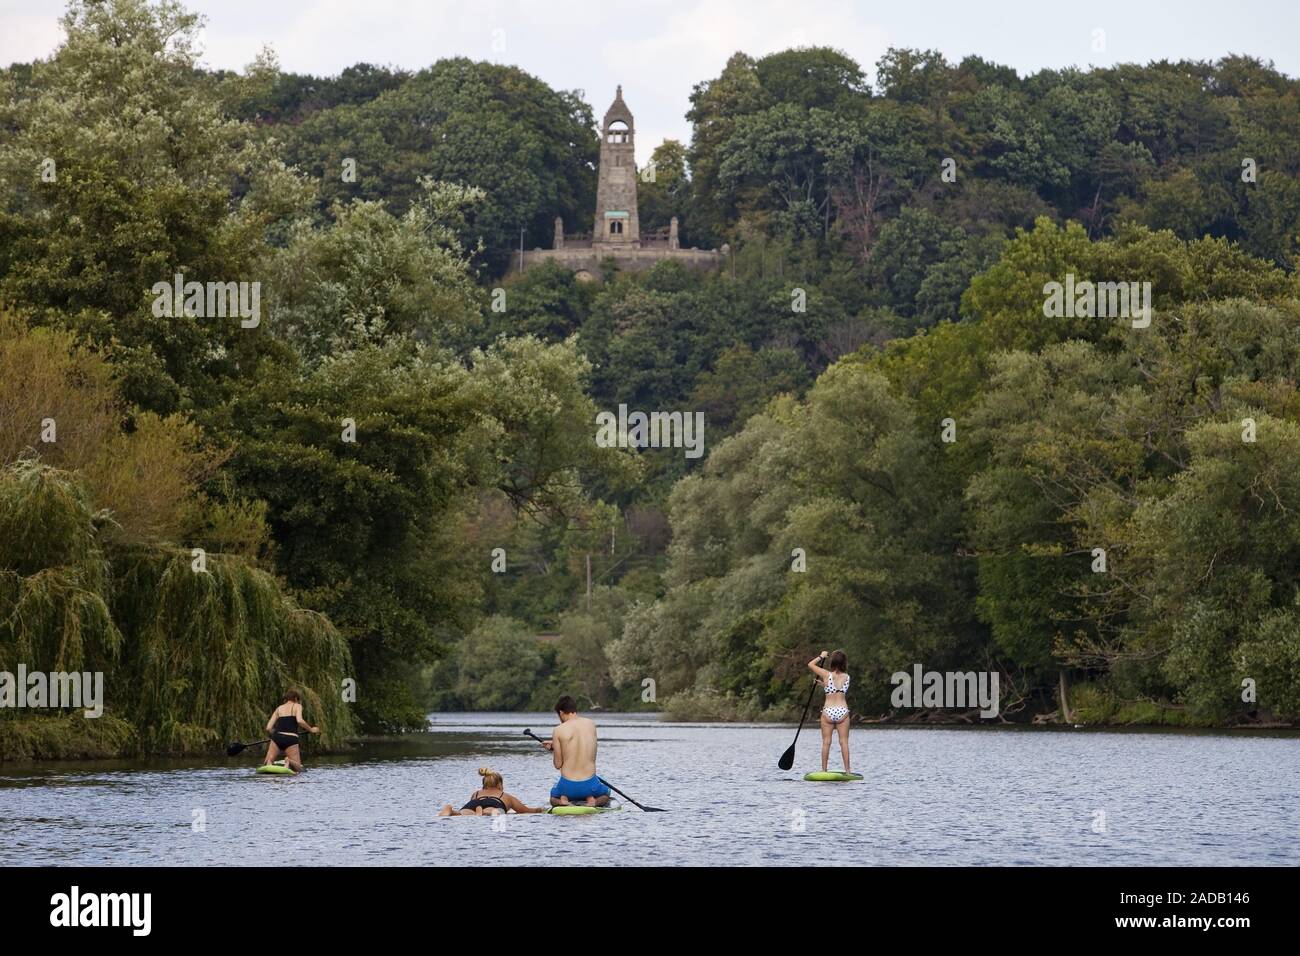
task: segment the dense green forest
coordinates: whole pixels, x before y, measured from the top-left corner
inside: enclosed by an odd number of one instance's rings
[[[687,105],[692,141],[656,144],[654,181],[640,184],[642,229],[680,219],[684,244],[731,250],[717,275],[668,264],[587,284],[553,265],[515,273],[511,249],[548,245],[555,215],[579,223],[593,208],[598,147],[592,103],[512,67],[454,58],[414,73],[361,63],[327,79],[282,72],[268,51],[239,74],[202,70],[194,47],[198,19],[174,2],[71,3],[58,52],[0,75],[0,670],[105,670],[107,715],[97,721],[0,710],[0,756],[200,751],[256,730],[286,684],[303,687],[332,745],[354,733],[419,729],[429,708],[548,708],[562,691],[588,706],[661,709],[682,717],[781,717],[800,693],[806,658],[828,646],[849,652],[858,713],[889,715],[889,674],[912,668],[1000,671],[1005,719],[1220,724],[1300,718],[1300,282],[1300,84],[1252,58],[1045,71],[1026,77],[973,56],[953,65],[935,52],[891,49],[868,74],[845,53],[816,47],[730,59],[719,76],[699,82]],[[704,412],[707,455],[598,447],[595,414],[618,407]],[[1045,315],[1047,286],[1069,282],[1150,282],[1151,322]],[[158,308],[156,283],[260,283],[258,321]]]

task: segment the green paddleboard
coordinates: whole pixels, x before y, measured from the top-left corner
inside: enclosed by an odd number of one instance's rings
[[[283,764],[279,763],[274,763],[270,764],[263,764],[258,766],[255,772],[259,774],[288,775],[296,775],[295,771]]]
[[[583,805],[554,806],[549,809],[549,813],[555,815],[585,815],[619,811],[622,807],[614,803],[603,807],[595,807]]]
[[[842,782],[862,780],[863,778],[862,774],[828,771],[822,771],[820,772],[812,772],[805,775],[803,779],[806,781],[817,781]]]

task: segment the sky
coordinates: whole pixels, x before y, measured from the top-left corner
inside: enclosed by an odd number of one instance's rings
[[[1200,0],[1177,2],[1095,0],[1065,4],[1050,0],[886,0],[872,3],[837,0],[480,0],[468,3],[437,0],[187,0],[186,7],[205,16],[203,62],[213,68],[242,69],[264,45],[273,49],[285,71],[331,76],[359,61],[417,70],[450,55],[517,65],[557,89],[583,90],[598,119],[612,101],[618,83],[635,118],[640,163],[666,137],[688,142],[691,130],[685,118],[693,85],[716,76],[736,50],[757,56],[796,46],[832,46],[855,58],[873,80],[875,62],[890,46],[938,49],[953,63],[972,53],[1027,74],[1040,69],[1173,59],[1215,59],[1232,52],[1271,60],[1287,75],[1300,77],[1300,3],[1290,0],[1225,3]],[[50,56],[60,41],[64,0],[0,0],[0,64]]]

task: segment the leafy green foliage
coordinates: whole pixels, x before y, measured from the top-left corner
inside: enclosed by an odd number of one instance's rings
[[[457,238],[465,207],[482,198],[482,192],[426,181],[422,197],[399,220],[388,213],[380,202],[357,201],[335,211],[334,221],[324,230],[301,220],[290,233],[287,247],[275,255],[271,269],[273,330],[313,364],[334,353],[403,335],[426,345],[464,338],[467,329],[478,322],[478,293],[468,273],[469,261]]]
[[[312,113],[282,131],[288,160],[319,180],[322,209],[354,199],[383,200],[399,215],[419,199],[419,181],[425,177],[481,189],[486,197],[460,235],[466,249],[477,250],[482,240],[482,261],[494,271],[503,269],[524,228],[527,248],[549,243],[556,214],[571,225],[588,222],[594,194],[598,147],[591,108],[573,93],[555,91],[518,68],[462,59],[444,60],[361,102],[345,102]],[[354,183],[343,178],[343,160],[354,159],[358,169]]]
[[[161,414],[214,402],[262,350],[265,338],[245,331],[235,319],[200,321],[183,315],[153,316],[151,287],[180,273],[197,281],[259,281],[257,259],[266,246],[269,227],[305,204],[310,192],[256,136],[253,127],[225,115],[195,74],[197,18],[170,1],[151,6],[142,0],[119,0],[111,4],[75,3],[63,21],[68,37],[53,57],[34,66],[30,86],[10,91],[0,108],[0,124],[10,131],[0,143],[0,295],[41,321],[62,324],[117,353],[127,400]],[[239,202],[232,202],[231,184],[245,184]],[[41,178],[49,163],[54,179]]]

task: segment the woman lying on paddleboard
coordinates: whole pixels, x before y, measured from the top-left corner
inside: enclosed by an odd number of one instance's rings
[[[299,730],[303,730],[314,734],[319,733],[319,728],[304,721],[299,692],[291,688],[286,693],[281,704],[273,711],[266,725],[266,730],[271,740],[264,764],[272,764],[283,754],[287,766],[296,773],[302,771]]]
[[[456,815],[492,815],[503,814],[511,810],[517,813],[546,813],[546,808],[531,808],[504,791],[502,775],[486,767],[482,767],[477,771],[483,779],[483,787],[473,793],[470,800],[459,811],[455,810],[451,804],[447,804],[439,811],[438,816],[445,817]]]
[[[849,711],[845,694],[849,686],[850,678],[846,671],[847,659],[844,651],[838,650],[829,655],[829,670],[820,667],[819,662],[828,656],[826,650],[807,664],[817,677],[817,684],[824,686],[825,702],[821,712],[820,721],[822,737],[821,768],[823,772],[827,771],[829,755],[833,733],[838,733],[844,772],[851,773],[848,736],[849,732]]]

